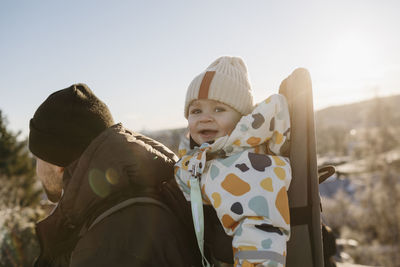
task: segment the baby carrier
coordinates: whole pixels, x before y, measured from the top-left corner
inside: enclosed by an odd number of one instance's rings
[[[287,246],[287,252],[286,267],[319,267],[324,266],[321,229],[320,208],[320,199],[318,185],[318,174],[316,152],[316,146],[313,103],[311,78],[309,73],[306,69],[300,68],[293,71],[293,73],[283,80],[280,86],[279,93],[283,95],[287,98],[291,120],[291,132],[290,155],[289,153],[292,171],[292,179],[288,194],[290,210],[291,224],[291,236]]]

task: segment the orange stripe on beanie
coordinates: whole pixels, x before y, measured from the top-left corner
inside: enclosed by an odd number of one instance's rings
[[[212,80],[215,74],[215,71],[207,71],[204,76],[202,80],[202,82],[199,89],[198,99],[208,99],[209,88]]]

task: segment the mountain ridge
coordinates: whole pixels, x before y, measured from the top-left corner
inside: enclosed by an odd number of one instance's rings
[[[398,95],[394,95],[383,97],[378,97],[366,100],[342,105],[332,106],[316,111],[315,112],[315,120],[317,128],[324,127],[340,127],[352,129],[373,127],[382,120],[389,120],[394,125],[400,125],[400,94]]]

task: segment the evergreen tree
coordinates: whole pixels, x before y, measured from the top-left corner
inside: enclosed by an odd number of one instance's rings
[[[21,132],[15,134],[8,130],[7,129],[7,121],[5,117],[4,118],[1,109],[0,112],[0,175],[5,175],[9,177],[15,175],[24,175],[33,176],[34,172],[32,161],[30,157],[26,147],[27,143],[26,141],[19,142],[17,139]]]
[[[0,182],[2,186],[2,201],[6,203],[14,203],[22,206],[35,205],[39,200],[41,190],[34,186],[37,182],[35,176],[34,165],[34,161],[30,155],[27,146],[27,141],[18,141],[19,132],[15,134],[7,129],[7,120],[0,109]]]
[[[37,256],[39,252],[39,245],[35,236],[34,223],[45,215],[43,208],[39,205],[40,195],[43,193],[41,187],[35,176],[34,165],[34,160],[31,158],[27,148],[27,141],[18,141],[18,137],[20,133],[15,134],[7,129],[7,121],[0,109],[0,266],[32,266],[32,262]]]

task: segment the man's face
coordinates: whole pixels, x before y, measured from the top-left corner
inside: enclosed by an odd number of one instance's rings
[[[36,157],[36,171],[37,175],[42,183],[47,196],[50,201],[54,202],[58,202],[61,197],[62,190],[63,184],[63,178],[64,168],[52,164],[44,161]]]
[[[194,141],[199,145],[204,144],[202,143],[213,141],[220,137],[230,134],[233,130],[241,117],[240,113],[227,105],[214,100],[204,99],[200,99],[192,102],[189,107],[188,121],[190,134]]]

